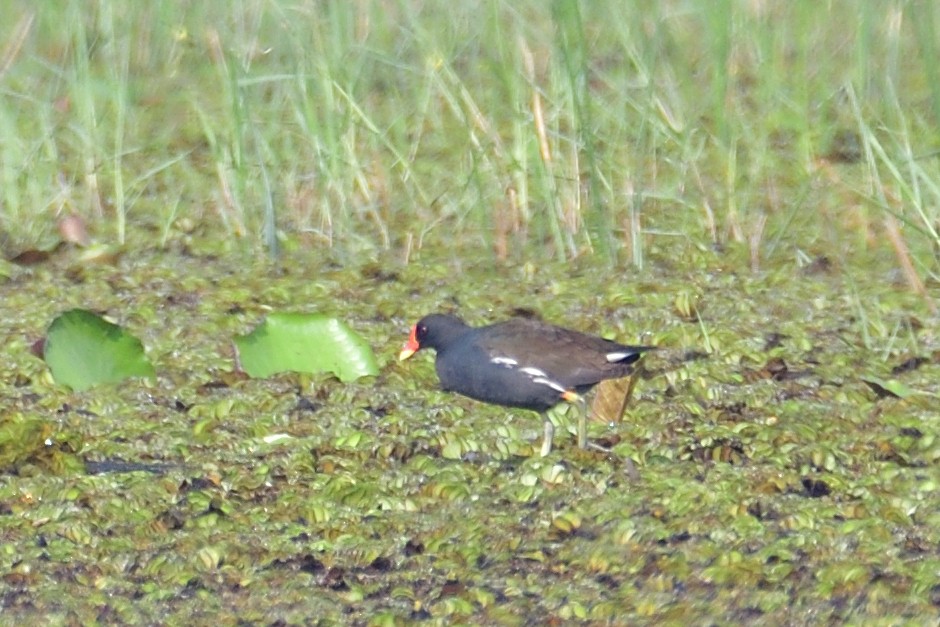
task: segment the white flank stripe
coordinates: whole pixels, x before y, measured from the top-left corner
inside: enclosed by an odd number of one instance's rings
[[[549,379],[547,373],[535,367],[528,366],[517,369],[521,372],[529,376],[534,383],[545,385],[563,394],[569,391],[566,388],[558,383]],[[504,357],[495,357],[490,359],[490,362],[497,365],[501,365],[509,369],[515,369],[518,363],[515,359]]]
[[[557,391],[564,394],[567,390],[562,386],[555,382],[543,377],[533,378],[533,382],[536,383],[546,385]]]
[[[544,378],[548,375],[543,371],[537,368],[533,367],[524,367],[520,369],[520,370],[530,376],[535,377],[539,377]]]
[[[632,354],[628,352],[615,352],[611,353],[606,353],[606,360],[610,363],[614,363],[619,362],[629,357]]]

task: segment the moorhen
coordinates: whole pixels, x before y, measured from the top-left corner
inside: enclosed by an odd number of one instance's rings
[[[406,359],[422,348],[436,349],[436,369],[442,388],[488,403],[536,411],[543,415],[545,432],[540,455],[545,456],[551,451],[554,429],[544,412],[564,401],[578,403],[581,409],[578,444],[583,449],[586,445],[586,406],[581,396],[603,380],[623,377],[631,373],[641,354],[653,347],[625,345],[527,318],[518,318],[474,329],[454,315],[432,314],[424,317],[414,326],[398,360]]]

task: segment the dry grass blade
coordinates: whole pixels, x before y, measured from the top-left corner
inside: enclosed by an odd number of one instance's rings
[[[909,287],[924,299],[926,305],[933,315],[937,315],[938,309],[935,303],[930,298],[922,281],[914,268],[910,252],[900,232],[897,220],[892,214],[886,213],[884,217],[884,223],[887,235],[896,255]]]
[[[10,68],[18,57],[24,43],[32,29],[32,26],[35,19],[35,13],[31,12],[22,16],[16,25],[13,31],[0,59],[0,78],[2,78]]]

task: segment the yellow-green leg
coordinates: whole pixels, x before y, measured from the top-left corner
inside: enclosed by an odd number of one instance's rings
[[[578,397],[576,404],[579,413],[578,430],[578,447],[582,449],[587,448],[587,406],[586,402],[582,397]]]
[[[544,457],[551,453],[554,433],[554,426],[546,414],[543,414],[544,428],[543,442],[541,447],[540,454],[543,458]]]

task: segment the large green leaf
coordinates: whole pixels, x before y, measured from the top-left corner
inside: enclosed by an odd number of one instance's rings
[[[154,377],[154,368],[147,359],[140,341],[127,333],[120,327],[87,310],[75,309],[63,313],[54,320],[48,329],[44,350],[44,358],[56,381],[78,391],[84,390],[100,383],[117,382],[132,376]]]
[[[309,373],[331,372],[344,382],[349,382],[364,376],[378,375],[378,368],[371,346],[341,320],[322,314],[273,313],[249,334],[235,338],[243,369],[253,378],[263,378],[279,372],[290,371]]]

